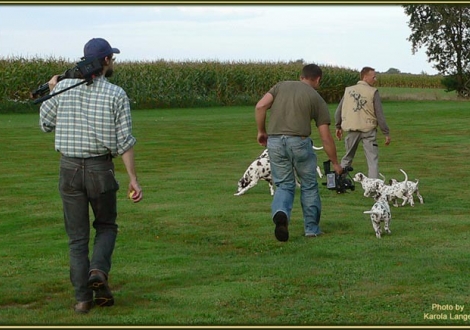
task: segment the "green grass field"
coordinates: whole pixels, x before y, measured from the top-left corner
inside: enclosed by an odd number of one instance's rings
[[[443,89],[434,88],[422,88],[388,87],[379,87],[378,89],[381,96],[382,100],[393,101],[440,101],[444,100],[451,101],[458,101],[459,99],[455,91],[451,92],[447,92]]]
[[[115,161],[121,188],[119,192],[119,233],[109,280],[117,303],[111,308],[96,308],[86,315],[74,314],[72,289],[69,279],[67,240],[63,226],[61,202],[57,191],[59,154],[53,150],[53,134],[45,134],[38,128],[38,116],[34,114],[5,114],[0,116],[1,163],[0,184],[0,326],[106,326],[196,326],[221,325],[274,326],[455,325],[464,326],[470,323],[470,304],[468,296],[468,272],[470,268],[468,203],[469,119],[468,103],[449,101],[384,102],[384,109],[391,130],[392,144],[386,148],[380,132],[380,171],[388,178],[403,179],[400,168],[407,172],[411,181],[418,178],[425,203],[392,209],[391,235],[376,238],[368,215],[361,213],[372,206],[374,200],[362,196],[362,187],[341,196],[320,185],[323,207],[321,226],[326,235],[313,239],[304,238],[298,190],[296,195],[288,243],[278,242],[273,236],[274,226],[270,219],[270,196],[267,182],[262,182],[242,196],[235,196],[237,182],[253,159],[261,153],[262,147],[257,144],[253,107],[133,111],[134,133],[137,138],[136,157],[138,175],[144,190],[144,200],[136,205],[126,198],[127,176],[120,158]],[[354,172],[367,172],[363,154],[360,149],[354,164]],[[343,142],[336,141],[339,155],[344,152]],[[318,151],[319,161],[326,161],[326,153]],[[312,138],[319,145],[318,134],[314,128]]]

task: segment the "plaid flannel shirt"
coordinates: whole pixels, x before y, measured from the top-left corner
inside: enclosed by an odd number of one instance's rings
[[[105,77],[101,76],[94,79],[93,83],[89,85],[83,84],[55,96],[43,102],[40,108],[40,127],[45,132],[55,131],[55,149],[67,157],[87,158],[111,153],[114,157],[123,153],[135,145],[136,141],[132,134],[132,123],[129,100],[124,90],[120,87],[110,83]],[[76,79],[62,79],[50,93],[56,93],[81,81]]]

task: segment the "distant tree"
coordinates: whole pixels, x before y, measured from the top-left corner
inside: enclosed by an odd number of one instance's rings
[[[415,54],[420,47],[427,47],[428,62],[434,62],[433,67],[442,74],[447,76],[446,86],[448,91],[456,90],[459,96],[469,97],[470,91],[470,72],[470,7],[467,5],[445,5],[441,4],[437,5],[433,5],[416,4],[414,5],[403,5],[405,12],[410,18],[408,24],[412,32],[407,40],[412,42],[412,53]]]
[[[305,63],[304,59],[298,59],[294,61],[290,60],[289,63],[292,64],[297,64],[301,65],[305,64]]]
[[[384,73],[389,74],[399,74],[402,72],[398,69],[394,68],[390,68]]]

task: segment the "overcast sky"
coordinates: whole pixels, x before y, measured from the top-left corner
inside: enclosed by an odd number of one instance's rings
[[[307,63],[337,66],[359,70],[364,66],[371,66],[381,73],[395,67],[402,72],[436,74],[432,64],[427,62],[426,49],[422,48],[413,56],[411,49],[411,42],[407,41],[411,31],[407,24],[408,17],[400,5],[333,5],[308,4],[292,5],[278,4],[256,5],[220,4],[216,5],[156,4],[135,5],[129,4],[92,5],[88,4],[68,5],[7,5],[0,2],[0,58],[17,57],[61,58],[78,62],[83,54],[83,46],[92,37],[106,38],[112,46],[120,49],[122,53],[116,56],[118,60],[142,61],[153,60],[197,61],[208,60],[244,62],[253,61],[273,62],[303,59]]]

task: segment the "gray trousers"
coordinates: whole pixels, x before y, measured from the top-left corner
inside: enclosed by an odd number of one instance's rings
[[[75,297],[77,301],[93,301],[93,291],[87,287],[90,270],[99,269],[107,275],[111,268],[111,258],[115,245],[118,227],[116,223],[117,213],[117,193],[119,185],[114,176],[114,165],[110,156],[105,156],[83,159],[62,156],[60,163],[59,186],[59,191],[62,199],[65,225],[65,229],[68,237],[70,264],[70,279],[75,291]],[[95,232],[91,261],[89,257],[90,223],[89,211],[90,205],[94,215],[93,225]]]
[[[368,166],[368,178],[379,178],[378,158],[379,160],[377,137],[377,130],[375,129],[366,133],[362,132],[349,131],[345,139],[345,146],[346,152],[344,156],[341,161],[341,165],[343,168],[347,166],[351,166],[360,142],[362,142],[363,147]]]

